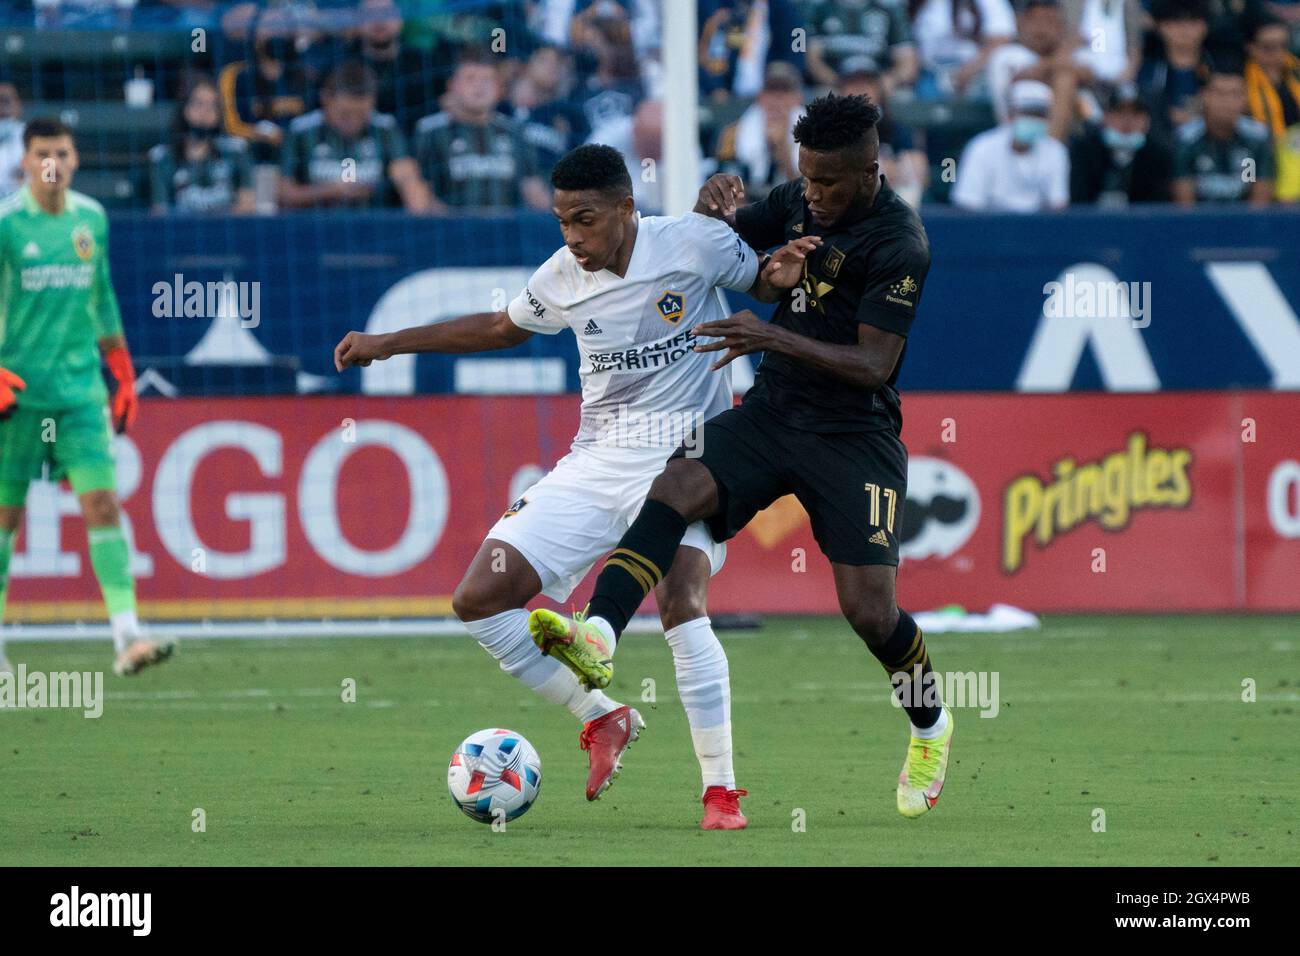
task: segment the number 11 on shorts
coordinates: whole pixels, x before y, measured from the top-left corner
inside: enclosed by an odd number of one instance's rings
[[[887,502],[887,510],[885,526],[889,533],[893,533],[895,519],[897,498],[897,490],[890,488],[884,488],[874,483],[866,483],[865,488],[870,497],[869,523],[876,527],[881,527],[880,516],[882,492]]]

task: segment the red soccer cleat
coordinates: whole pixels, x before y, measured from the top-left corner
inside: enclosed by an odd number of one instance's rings
[[[703,796],[705,811],[700,827],[705,830],[737,830],[746,828],[748,821],[739,808],[739,798],[748,795],[748,791],[741,789],[730,790],[722,786],[712,786],[707,788]]]
[[[638,737],[645,724],[638,712],[625,705],[585,724],[580,734],[580,749],[589,752],[589,773],[585,795],[590,802],[596,800],[611,786],[621,769],[620,758]]]

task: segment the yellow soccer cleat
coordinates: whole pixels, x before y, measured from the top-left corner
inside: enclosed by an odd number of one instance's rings
[[[571,619],[545,609],[531,611],[528,624],[530,633],[535,643],[543,652],[559,660],[572,670],[587,689],[603,689],[609,685],[613,674],[612,659],[613,644],[598,628],[584,620],[580,611]]]
[[[120,677],[133,675],[148,667],[162,663],[172,656],[175,650],[175,642],[171,640],[151,640],[138,638],[117,656],[113,668],[115,674]]]
[[[931,741],[912,737],[897,788],[897,806],[900,814],[908,818],[915,818],[927,813],[937,802],[943,787],[950,752],[954,723],[952,712],[944,706],[943,710],[948,722],[943,735]]]

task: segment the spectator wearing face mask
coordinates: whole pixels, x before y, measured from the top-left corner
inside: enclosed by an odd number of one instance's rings
[[[1109,97],[1100,124],[1088,123],[1075,138],[1071,147],[1071,202],[1078,204],[1094,204],[1120,206],[1132,203],[1165,202],[1170,200],[1173,169],[1173,155],[1165,145],[1149,137],[1150,121],[1149,110],[1132,84],[1116,88]]]
[[[1281,202],[1295,202],[1300,199],[1300,59],[1288,51],[1288,27],[1282,20],[1267,18],[1254,25],[1251,42],[1247,46],[1250,57],[1245,70],[1248,108],[1252,117],[1269,129],[1277,149],[1276,199]]]
[[[957,178],[952,194],[953,203],[962,208],[974,210],[1027,213],[1061,209],[1068,205],[1070,160],[1066,146],[1049,135],[1048,117],[1052,108],[1053,94],[1051,88],[1037,80],[1019,80],[1011,86],[1009,121],[974,137],[964,150],[957,167]]]
[[[364,62],[375,74],[378,82],[376,108],[379,112],[395,116],[402,131],[410,131],[416,120],[426,113],[430,97],[430,81],[444,74],[450,65],[441,47],[425,50],[414,49],[402,41],[403,17],[396,0],[361,0],[355,12],[356,25],[355,36],[344,56]]]
[[[220,135],[221,115],[217,85],[209,75],[197,74],[185,79],[167,142],[156,145],[149,152],[150,205],[154,212],[209,213],[251,213],[255,208],[251,166],[246,142],[235,137]]]
[[[1203,115],[1179,129],[1173,190],[1175,200],[1183,205],[1210,203],[1248,203],[1253,207],[1265,207],[1273,201],[1276,153],[1267,128],[1244,114],[1247,103],[1246,86],[1242,73],[1226,63],[1213,71],[1204,88],[1201,100]]]
[[[223,108],[223,122],[226,133],[249,141],[255,163],[274,161],[284,137],[284,130],[290,120],[307,112],[314,103],[314,72],[303,63],[301,46],[305,38],[292,11],[286,8],[266,10],[249,25],[251,51],[250,59],[233,62],[221,69],[218,80]]]

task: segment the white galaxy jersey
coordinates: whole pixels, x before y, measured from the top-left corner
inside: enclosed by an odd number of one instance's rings
[[[638,231],[626,275],[621,278],[607,269],[592,273],[581,268],[567,247],[562,247],[534,273],[524,291],[509,305],[509,316],[520,328],[553,335],[567,328],[575,333],[581,359],[582,405],[580,425],[572,448],[593,451],[618,462],[663,462],[696,425],[732,406],[730,367],[711,372],[710,367],[723,353],[694,353],[694,326],[727,317],[720,289],[748,290],[757,276],[758,256],[725,222],[693,213],[680,217],[638,217]]]

